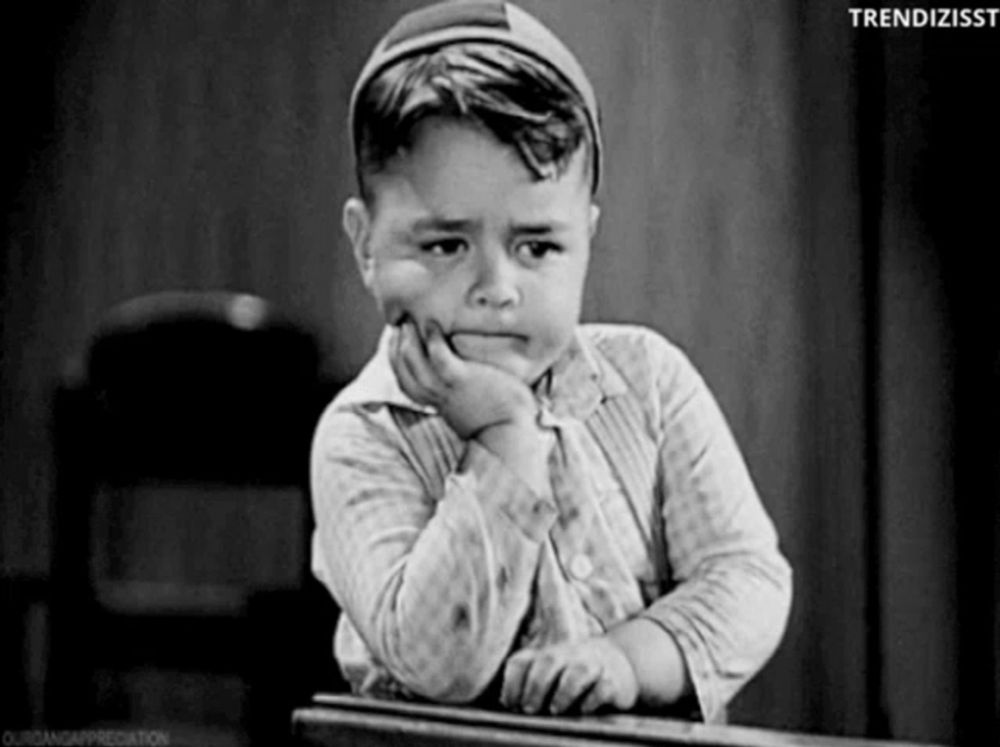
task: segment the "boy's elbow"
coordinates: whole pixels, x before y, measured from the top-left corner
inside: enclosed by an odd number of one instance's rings
[[[776,547],[744,554],[735,567],[740,569],[732,588],[740,603],[733,611],[736,617],[744,622],[738,626],[740,633],[734,640],[738,642],[738,649],[745,653],[755,669],[772,657],[784,636],[790,616],[793,592],[793,573],[789,563]]]
[[[398,679],[413,693],[434,702],[457,705],[470,703],[475,700],[486,690],[494,675],[494,671],[480,662],[472,661],[473,657],[457,656],[443,666],[441,661],[436,667],[429,667],[421,672],[416,672],[410,667]]]
[[[778,648],[784,636],[790,616],[793,596],[793,572],[791,566],[781,553],[776,551],[757,571],[766,581],[765,586],[770,588],[767,601],[763,603],[760,599],[756,600],[754,607],[762,611],[766,618],[763,622],[760,638],[762,650],[762,658],[769,659]]]
[[[783,633],[789,617],[793,598],[793,572],[791,566],[785,557],[780,552],[775,551],[772,565],[771,578],[776,590],[777,606],[776,613],[781,621],[781,633]]]
[[[433,644],[426,635],[400,636],[396,635],[382,636],[382,660],[397,681],[413,694],[434,702],[453,704],[464,704],[477,699],[490,684],[499,664],[489,647],[474,639],[463,639],[458,636]]]
[[[428,692],[425,696],[437,702],[457,705],[470,703],[478,698],[487,688],[492,678],[492,672],[453,672],[435,685],[432,692]]]
[[[767,546],[752,548],[733,557],[738,566],[742,569],[743,579],[747,589],[753,589],[755,597],[762,594],[768,601],[768,607],[777,617],[786,618],[790,609],[792,597],[792,568],[788,561],[775,543]]]

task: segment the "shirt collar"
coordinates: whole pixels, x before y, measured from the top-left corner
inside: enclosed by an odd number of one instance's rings
[[[543,407],[558,418],[567,417],[585,421],[605,399],[623,394],[628,390],[622,377],[578,327],[568,347],[536,386],[536,394]],[[343,390],[338,398],[339,404],[386,404],[428,414],[437,413],[433,407],[415,402],[400,387],[389,361],[389,343],[392,330],[387,326],[381,334],[376,352],[355,380]]]

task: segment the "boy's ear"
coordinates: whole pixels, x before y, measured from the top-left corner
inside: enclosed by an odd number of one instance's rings
[[[350,197],[344,204],[342,216],[342,225],[345,232],[352,245],[354,255],[362,280],[366,287],[370,288],[373,274],[373,259],[370,252],[370,240],[371,218],[367,207],[363,200],[357,197]]]
[[[599,205],[595,203],[591,203],[590,207],[589,222],[589,236],[591,239],[595,235],[598,228],[601,210]]]

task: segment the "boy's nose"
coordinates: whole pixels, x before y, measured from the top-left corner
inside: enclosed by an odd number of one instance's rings
[[[505,253],[481,254],[476,264],[476,273],[470,293],[470,299],[473,305],[500,308],[517,305],[519,298],[519,292],[516,280],[516,270],[511,259]]]

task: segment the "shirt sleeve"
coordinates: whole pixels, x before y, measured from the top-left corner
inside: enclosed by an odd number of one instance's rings
[[[435,701],[462,702],[472,700],[488,685],[506,657],[527,609],[542,542],[556,515],[551,498],[537,495],[494,454],[473,440],[467,443],[455,469],[445,476],[440,494],[430,494],[387,407],[367,409],[328,410],[321,421],[313,444],[311,477],[316,528],[313,546],[326,584],[374,657],[408,691]]]
[[[792,593],[791,569],[778,547],[776,532],[762,504],[730,430],[716,402],[699,374],[679,350],[667,348],[659,382],[660,422],[659,464],[663,494],[662,518],[671,571],[676,587],[646,610],[644,616],[662,626],[675,639],[688,665],[702,717],[709,722],[721,715],[727,702],[766,662],[777,648],[787,623]]]

